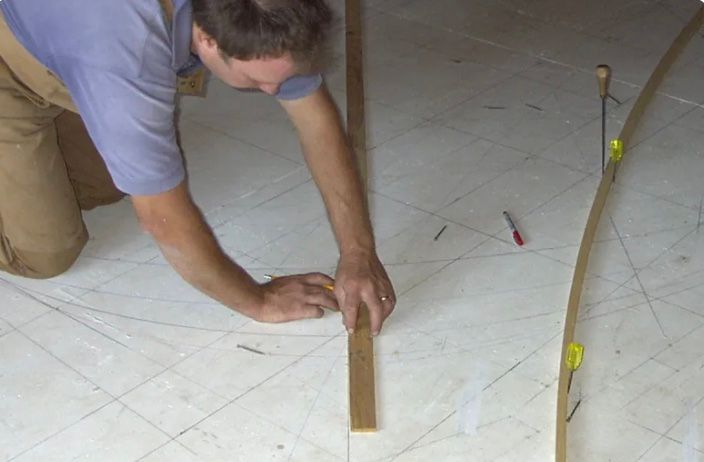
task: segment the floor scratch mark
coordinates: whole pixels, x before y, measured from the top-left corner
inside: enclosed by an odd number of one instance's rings
[[[609,215],[609,219],[614,230],[618,237],[624,252],[634,273],[636,279],[642,292],[644,295],[654,319],[658,326],[663,338],[668,338],[665,332],[661,322],[653,306],[651,298],[645,289],[638,272],[627,249],[619,231],[611,215]]]

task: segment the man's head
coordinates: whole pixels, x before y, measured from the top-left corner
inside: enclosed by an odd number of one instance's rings
[[[215,75],[229,85],[240,88],[257,88],[269,94],[276,93],[281,83],[295,74],[317,71],[332,23],[332,13],[324,0],[192,0],[194,25],[193,30],[192,49]]]

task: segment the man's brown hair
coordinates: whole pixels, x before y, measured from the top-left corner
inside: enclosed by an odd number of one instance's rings
[[[290,52],[294,62],[304,67],[318,67],[332,26],[333,16],[331,9],[323,0],[192,0],[194,22],[206,33],[214,39],[223,55],[241,60],[279,57]]]

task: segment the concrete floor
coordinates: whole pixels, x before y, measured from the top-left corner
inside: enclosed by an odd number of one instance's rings
[[[399,307],[376,342],[379,433],[353,436],[348,433],[346,339],[338,316],[284,325],[260,325],[218,305],[182,282],[139,227],[128,200],[85,214],[92,240],[71,272],[46,282],[0,277],[0,461],[234,461],[365,462],[458,461],[545,462],[553,459],[556,387],[565,309],[578,247],[600,173],[600,101],[593,67],[604,62],[613,68],[612,92],[623,104],[609,102],[608,139],[617,135],[641,87],[679,30],[701,3],[694,0],[567,1],[545,0],[371,0],[366,3],[366,61],[371,203],[380,253],[396,285]],[[582,401],[569,427],[569,461],[695,461],[704,448],[704,317],[702,203],[704,199],[704,39],[698,34],[666,80],[636,135],[636,145],[624,162],[602,220],[587,278],[576,339],[586,346],[586,358],[574,381],[571,402]],[[240,93],[212,81],[207,100],[183,99],[181,127],[194,196],[225,247],[253,276],[335,270],[336,248],[318,194],[306,170],[293,130],[275,101],[268,96]],[[344,106],[344,60],[326,79],[337,100]],[[526,246],[515,246],[500,214],[509,209],[524,235]],[[240,345],[263,351],[255,355]]]

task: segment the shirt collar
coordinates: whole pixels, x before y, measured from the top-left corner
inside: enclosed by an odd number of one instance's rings
[[[195,56],[191,52],[192,23],[193,25],[191,0],[174,0],[174,16],[172,26],[172,54],[173,58],[172,63],[172,67],[180,74],[185,72],[194,67],[194,64],[200,64],[200,60]]]

